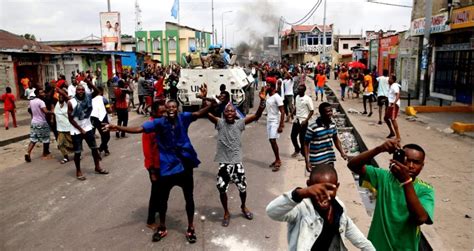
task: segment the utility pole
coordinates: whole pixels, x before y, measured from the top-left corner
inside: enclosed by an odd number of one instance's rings
[[[115,56],[112,51],[111,58],[112,74],[115,74],[116,73],[115,60]],[[111,12],[111,7],[110,0],[107,0],[108,13],[109,12]],[[118,39],[121,39],[121,37],[118,37]]]
[[[221,21],[222,29],[221,31],[222,33],[221,37],[222,35],[222,39],[221,41],[223,47],[224,45],[224,34],[225,36],[224,31],[224,14],[226,13],[230,13],[234,11],[225,11],[223,12],[222,13],[222,17]]]
[[[212,16],[212,27],[213,43],[216,44],[217,42],[217,40],[215,32],[214,21],[214,0],[211,0],[211,4]]]
[[[322,59],[320,59],[324,62],[325,62],[326,48],[326,0],[324,0],[324,7],[323,24],[323,51],[321,55]]]
[[[421,63],[420,84],[420,95],[419,100],[422,105],[426,105],[426,99],[428,94],[429,88],[429,76],[428,65],[429,65],[430,43],[429,45],[431,29],[432,17],[432,0],[425,0],[425,24],[424,29],[423,46]]]

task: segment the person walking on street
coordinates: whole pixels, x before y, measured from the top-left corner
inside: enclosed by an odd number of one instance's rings
[[[139,114],[143,114],[143,110],[145,107],[145,98],[147,90],[147,83],[145,79],[145,74],[144,72],[140,72],[140,76],[138,79],[137,85],[138,93],[138,98],[139,104],[136,110],[137,113]]]
[[[387,112],[386,111],[388,107],[388,95],[390,86],[389,83],[388,70],[384,69],[383,71],[383,75],[377,78],[378,85],[377,92],[377,103],[379,110],[379,119],[378,124],[381,125],[382,123],[382,115],[383,111]],[[382,108],[385,107],[385,109]]]
[[[230,213],[228,209],[228,202],[227,191],[231,181],[238,187],[241,203],[241,209],[245,218],[249,220],[253,220],[253,215],[246,206],[247,190],[247,185],[245,171],[242,162],[242,149],[241,138],[242,134],[245,129],[245,125],[257,120],[261,117],[262,113],[265,108],[265,101],[266,97],[264,88],[261,89],[260,96],[260,104],[256,113],[237,120],[236,119],[236,108],[229,102],[225,108],[223,119],[208,113],[209,120],[214,124],[217,131],[217,147],[214,161],[219,163],[219,170],[217,176],[217,186],[220,196],[220,200],[224,209],[224,216],[222,222],[222,226],[227,227],[230,221]]]
[[[58,100],[54,108],[54,111],[58,135],[57,142],[58,148],[62,154],[63,158],[60,162],[62,164],[69,162],[69,156],[73,151],[73,147],[72,140],[70,132],[71,128],[71,125],[68,119],[68,108],[66,99],[63,95],[59,95]]]
[[[315,77],[316,86],[315,84],[316,90],[315,89],[316,95],[316,99],[314,100],[318,101],[318,93],[321,93],[321,102],[323,102],[324,91],[324,87],[327,81],[327,78],[324,72],[324,70],[321,70]]]
[[[45,95],[44,91],[39,88],[35,90],[34,96],[35,95],[34,99],[30,100],[29,107],[29,112],[32,116],[31,124],[30,129],[30,142],[28,146],[27,152],[24,157],[26,162],[31,162],[31,153],[35,146],[37,142],[43,143],[43,150],[42,159],[51,159],[51,154],[49,150],[50,138],[50,128],[47,122],[46,118],[46,114],[51,114],[52,112],[47,110],[45,102],[41,99],[44,99]]]
[[[98,149],[99,153],[104,152],[105,157],[111,154],[108,147],[108,143],[110,139],[110,132],[102,130],[103,126],[101,125],[110,123],[108,114],[110,114],[111,110],[110,105],[108,99],[103,96],[104,92],[104,87],[98,87],[99,94],[92,99],[92,111],[90,117],[91,122],[95,129],[97,129],[100,135],[101,139],[101,143]]]
[[[293,120],[294,100],[294,83],[290,73],[286,72],[284,77],[283,84],[284,95],[285,113],[285,114],[287,117],[286,123]]]
[[[341,90],[341,100],[344,101],[346,87],[348,86],[349,79],[349,75],[346,67],[342,66],[341,73],[340,71],[339,76],[338,74]]]
[[[311,171],[306,188],[297,188],[278,197],[268,204],[266,211],[268,216],[273,220],[288,223],[288,250],[294,251],[299,250],[347,250],[344,239],[348,239],[352,244],[361,250],[368,251],[376,251],[371,242],[367,239],[350,218],[342,202],[336,196],[339,185],[337,173],[332,164],[318,164]]]
[[[197,239],[195,232],[194,221],[194,214],[195,208],[193,194],[194,183],[193,176],[193,169],[197,167],[202,162],[200,162],[188,136],[188,131],[190,124],[200,117],[206,116],[211,107],[210,103],[203,99],[203,108],[196,112],[178,112],[178,102],[174,100],[168,100],[166,103],[166,116],[145,122],[141,127],[126,127],[110,124],[105,126],[105,129],[113,131],[123,131],[129,133],[148,133],[155,132],[157,141],[160,159],[160,173],[158,185],[159,203],[158,209],[160,220],[157,230],[153,236],[153,241],[159,241],[167,235],[166,220],[167,205],[171,189],[175,186],[179,186],[182,188],[186,204],[186,211],[188,222],[188,227],[186,233],[186,238],[189,243],[195,243]],[[207,93],[205,88],[201,88],[201,97],[206,97]]]
[[[127,100],[126,96],[129,91],[125,88],[125,84],[124,80],[120,79],[118,82],[118,86],[116,87],[114,91],[116,99],[115,106],[115,110],[117,114],[117,124],[120,126],[124,126],[125,128],[128,124],[128,107]],[[116,132],[116,138],[125,137],[125,132]]]
[[[76,169],[76,176],[77,180],[82,181],[86,180],[86,178],[83,174],[81,168],[81,154],[83,150],[82,143],[84,139],[91,150],[96,173],[105,175],[110,172],[100,167],[100,157],[95,139],[94,128],[91,122],[90,116],[92,112],[92,99],[98,95],[99,91],[91,82],[91,78],[86,78],[85,82],[89,88],[94,91],[90,94],[86,94],[85,87],[81,85],[76,86],[76,95],[68,101],[68,119],[72,126],[71,131],[74,153],[74,161]],[[66,94],[61,89],[57,89],[59,93],[65,97]]]
[[[312,117],[314,113],[314,108],[312,99],[306,93],[306,85],[299,85],[297,89],[298,92],[295,98],[295,108],[293,112],[295,116],[295,120],[293,122],[291,133],[291,137],[292,143],[294,147],[294,152],[290,157],[296,158],[300,153],[304,160],[306,154],[304,144],[304,140],[309,121]]]
[[[377,198],[374,213],[368,234],[368,238],[373,244],[377,250],[418,250],[421,237],[420,226],[424,224],[432,225],[434,220],[435,194],[433,187],[417,177],[424,167],[425,151],[417,144],[408,144],[400,148],[399,141],[391,139],[376,147],[360,154],[349,161],[347,167],[353,172],[359,175],[364,184],[368,184],[377,190]],[[370,165],[371,161],[378,155],[386,152],[395,154],[388,169],[380,168]]]
[[[14,129],[15,128],[17,127],[16,114],[15,115],[16,111],[15,97],[12,93],[11,87],[6,87],[6,93],[5,93],[0,96],[0,100],[4,102],[4,120],[5,130],[9,130],[9,114],[11,114]]]
[[[373,114],[372,109],[372,103],[374,95],[373,82],[373,80],[369,70],[365,70],[364,83],[363,100],[363,104],[364,112],[361,114],[367,114],[367,110],[366,108],[367,102],[369,103],[369,107],[370,111],[368,114],[368,118],[369,117]]]
[[[389,83],[390,87],[388,94],[388,101],[389,105],[385,114],[384,119],[389,129],[390,133],[386,138],[390,138],[395,137],[400,140],[401,138],[398,125],[397,118],[400,106],[400,85],[395,81],[397,80],[395,75],[391,75],[389,79]]]
[[[279,148],[277,142],[277,140],[283,131],[284,125],[284,105],[282,97],[277,93],[276,78],[272,77],[268,77],[266,80],[266,92],[267,96],[266,100],[267,118],[267,132],[270,144],[275,157],[275,161],[270,164],[272,171],[276,172],[280,170],[281,165],[281,161],[279,153]]]
[[[319,105],[318,109],[320,116],[312,124],[308,126],[305,137],[305,152],[309,154],[305,154],[306,168],[309,173],[313,167],[318,164],[331,163],[336,162],[336,156],[333,147],[333,143],[341,155],[342,159],[348,159],[343,149],[337,133],[336,125],[332,120],[333,113],[331,104],[324,102]]]

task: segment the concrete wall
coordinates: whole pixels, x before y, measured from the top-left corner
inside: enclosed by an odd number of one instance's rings
[[[364,46],[365,44],[365,40],[361,39],[339,39],[338,44],[338,50],[339,54],[343,55],[346,54],[352,54],[352,52],[351,47],[360,46]],[[347,49],[344,49],[344,44],[346,44],[348,45]]]

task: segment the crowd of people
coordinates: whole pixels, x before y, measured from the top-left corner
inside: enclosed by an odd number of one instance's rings
[[[218,133],[215,160],[218,165],[216,186],[224,212],[221,225],[227,228],[231,220],[227,194],[230,183],[236,184],[241,200],[241,212],[246,219],[252,220],[254,215],[247,205],[247,179],[243,163],[242,135],[248,124],[258,120],[265,112],[267,137],[274,156],[270,166],[275,173],[282,169],[278,140],[285,127],[285,122],[292,124],[291,136],[294,152],[291,157],[304,160],[304,167],[310,174],[305,188],[296,188],[274,199],[266,208],[267,215],[274,220],[288,222],[288,244],[290,250],[346,250],[345,239],[361,250],[417,250],[420,240],[419,225],[433,223],[434,191],[430,185],[417,178],[424,166],[425,152],[419,145],[409,144],[402,147],[396,118],[400,104],[400,89],[395,77],[386,71],[379,77],[358,68],[349,69],[346,64],[337,65],[337,78],[341,86],[341,101],[346,97],[356,98],[363,93],[364,114],[372,115],[372,103],[376,100],[379,107],[379,125],[385,108],[384,120],[390,129],[389,139],[378,147],[364,152],[348,161],[348,168],[377,190],[377,203],[368,236],[364,236],[352,220],[342,201],[336,196],[339,185],[338,172],[334,167],[336,160],[335,147],[345,161],[349,160],[338,137],[331,104],[323,101],[330,70],[329,65],[312,63],[295,65],[275,62],[255,63],[248,64],[248,69],[255,81],[248,87],[258,90],[259,104],[255,113],[241,113],[233,103],[223,84],[219,97],[208,97],[206,83],[201,86],[199,96],[202,100],[202,107],[196,112],[181,112],[177,98],[177,85],[181,68],[176,65],[166,67],[150,65],[137,74],[126,71],[117,74],[103,85],[95,72],[76,72],[68,85],[64,76],[42,88],[37,86],[24,94],[29,98],[29,110],[31,114],[30,141],[25,158],[25,162],[31,162],[31,153],[37,143],[43,143],[43,158],[51,158],[49,132],[53,133],[62,156],[61,164],[69,163],[69,155],[73,153],[77,180],[82,181],[86,179],[81,167],[83,140],[89,146],[95,166],[95,173],[105,175],[109,172],[100,165],[102,157],[110,155],[108,144],[111,131],[119,138],[126,137],[126,133],[141,134],[145,168],[149,174],[151,188],[146,225],[154,231],[152,241],[159,241],[167,236],[166,216],[171,188],[181,186],[184,197],[187,220],[186,240],[194,244],[197,240],[194,222],[194,169],[201,163],[191,142],[188,130],[191,124],[199,118],[207,118]],[[372,158],[381,153],[396,153],[388,170],[370,165]],[[140,126],[128,128],[128,114],[131,109],[150,118]],[[316,101],[320,100],[317,119],[312,119],[315,114],[313,101],[306,91],[312,77],[315,86]],[[2,97],[7,111],[14,116],[15,104],[9,89]],[[136,107],[132,100],[136,90],[139,102]],[[111,124],[111,114],[117,117],[117,124]],[[100,136],[100,146],[95,141],[96,130]],[[369,102],[369,114],[365,104]],[[156,213],[160,219],[156,223]]]

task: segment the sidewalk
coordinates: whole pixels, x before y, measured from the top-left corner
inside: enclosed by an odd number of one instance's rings
[[[29,137],[30,129],[31,115],[28,113],[27,108],[30,101],[24,100],[20,100],[16,102],[16,111],[17,129],[12,126],[11,116],[10,121],[9,130],[5,130],[4,124],[3,109],[3,103],[1,107],[0,112],[2,115],[2,121],[0,129],[0,146],[4,146],[14,142],[20,141]]]
[[[433,225],[422,225],[422,231],[434,250],[472,250],[473,223],[471,218],[474,214],[473,209],[472,168],[474,160],[474,138],[455,134],[443,129],[449,128],[452,122],[467,118],[472,120],[472,114],[438,113],[422,114],[415,120],[408,120],[402,108],[398,119],[402,141],[402,145],[409,143],[416,143],[422,146],[427,153],[424,168],[420,175],[421,179],[431,184],[435,189],[435,217]],[[357,99],[346,99],[340,103],[354,127],[359,133],[367,148],[371,149],[383,143],[388,135],[388,129],[385,124],[378,126],[378,110],[375,103],[372,118],[356,113],[347,113],[349,109],[363,112],[362,98]],[[388,167],[390,155],[382,154],[375,158],[379,166],[383,168]],[[339,83],[334,80],[330,80],[328,85],[340,100],[340,90]]]

